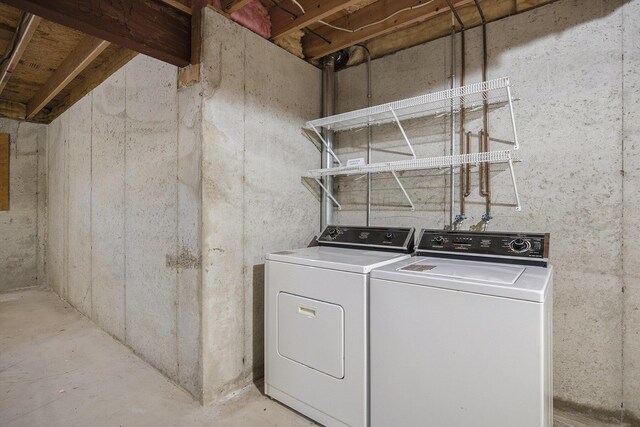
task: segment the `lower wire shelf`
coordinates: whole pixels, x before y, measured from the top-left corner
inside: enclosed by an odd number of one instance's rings
[[[453,167],[469,164],[486,163],[505,163],[516,160],[514,153],[510,150],[496,151],[453,155],[394,161],[368,164],[364,165],[341,166],[332,168],[319,169],[309,170],[304,177],[315,178],[320,178],[326,176],[351,175],[369,173],[397,172],[414,170]]]
[[[322,184],[321,178],[329,176],[343,176],[373,173],[391,173],[397,182],[411,206],[411,210],[415,210],[415,206],[401,182],[396,172],[456,167],[468,164],[491,163],[508,163],[513,185],[517,211],[521,211],[521,205],[513,165],[517,158],[512,150],[495,151],[453,155],[404,160],[368,164],[309,170],[304,176],[315,180],[340,210],[341,206],[332,193]]]

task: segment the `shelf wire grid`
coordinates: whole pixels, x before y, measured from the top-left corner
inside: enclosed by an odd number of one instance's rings
[[[385,162],[362,165],[344,166],[329,168],[310,170],[304,175],[304,177],[317,179],[327,176],[353,175],[372,173],[397,172],[438,168],[455,167],[468,164],[476,164],[488,162],[493,163],[506,163],[517,160],[512,150],[502,150],[496,151],[453,155]]]
[[[356,129],[368,125],[380,125],[397,121],[427,116],[431,114],[435,115],[449,113],[453,104],[454,111],[459,111],[462,105],[466,109],[475,109],[481,107],[485,100],[491,104],[510,102],[510,81],[507,76],[495,79],[405,99],[310,121],[305,124],[304,130],[323,129],[334,131],[344,131]]]

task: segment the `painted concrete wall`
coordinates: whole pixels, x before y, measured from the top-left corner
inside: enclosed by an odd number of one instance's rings
[[[302,185],[300,177],[304,170],[319,167],[320,155],[317,149],[301,135],[300,128],[305,121],[320,115],[320,71],[240,26],[207,9],[204,15],[203,70],[203,221],[202,228],[203,260],[203,358],[204,401],[213,400],[253,378],[261,378],[263,367],[263,313],[264,257],[266,253],[307,245],[319,226],[319,200]]]
[[[199,238],[200,178],[199,111],[191,106],[200,97],[189,88],[177,91],[177,68],[141,55],[132,61],[50,124],[48,143],[48,181],[50,198],[47,272],[50,286],[63,298],[166,375],[196,396],[201,393],[200,356],[200,243]]]
[[[637,231],[640,175],[638,167],[639,79],[639,1],[565,0],[488,25],[489,78],[510,76],[515,86],[516,112],[522,146],[520,154],[524,161],[515,167],[524,207],[522,214],[513,210],[513,191],[505,167],[492,168],[494,210],[489,230],[514,230],[551,232],[551,259],[555,268],[554,388],[559,403],[605,410],[603,414],[618,417],[623,404],[629,415],[640,415],[640,271],[638,265]],[[373,61],[374,103],[386,102],[448,87],[450,39],[442,39]],[[426,174],[408,173],[402,177],[417,205],[416,213],[400,206],[407,204],[390,176],[375,177],[373,224],[413,225],[419,228],[440,228],[448,224],[447,179],[443,171]],[[447,152],[449,133],[447,117],[409,123],[408,134],[415,140],[419,157]],[[340,111],[366,106],[366,71],[363,65],[338,73],[338,107]],[[339,224],[364,223],[364,180],[340,179],[337,192],[344,210],[336,213]],[[383,140],[373,154],[374,161],[403,158],[399,153],[408,151],[397,129],[386,127],[375,130],[375,136]],[[481,81],[481,31],[477,28],[467,32],[467,83]],[[367,131],[339,138],[339,154],[344,159],[364,156]],[[464,229],[478,226],[484,210],[474,173]],[[498,139],[511,137],[505,107],[491,112],[490,134]],[[467,129],[476,133],[481,127],[480,116],[474,112],[467,121]]]
[[[45,262],[44,245],[46,234],[46,151],[47,126],[38,124],[24,123],[7,119],[0,119],[0,133],[8,133],[10,137],[10,211],[0,211],[0,274],[0,292],[15,289],[46,284],[44,269]]]

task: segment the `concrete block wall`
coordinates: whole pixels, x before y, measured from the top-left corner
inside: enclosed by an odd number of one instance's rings
[[[10,210],[0,212],[0,274],[0,292],[46,284],[45,269],[46,207],[46,150],[47,126],[38,124],[25,123],[7,119],[0,119],[0,133],[8,133],[10,137]]]
[[[141,55],[125,66],[49,125],[48,148],[48,188],[51,195],[48,226],[51,231],[47,243],[47,276],[54,291],[97,324],[195,396],[201,395],[200,354],[200,255],[199,228],[200,202],[199,143],[199,111],[191,106],[199,98],[197,93],[187,96],[177,90],[177,68]]]
[[[488,25],[489,78],[510,76],[515,86],[516,112],[523,162],[515,166],[524,209],[520,214],[513,209],[513,192],[509,175],[502,166],[492,168],[494,208],[489,230],[515,230],[551,232],[551,258],[555,268],[554,385],[557,405],[592,412],[607,419],[634,421],[640,414],[640,305],[637,238],[638,206],[638,82],[640,78],[638,59],[640,32],[637,22],[639,0],[561,0],[550,5]],[[374,103],[386,102],[448,87],[450,38],[444,38],[373,61]],[[407,173],[402,179],[418,206],[415,213],[401,206],[404,198],[391,177],[381,176],[374,179],[373,225],[387,223],[437,229],[448,225],[448,178],[444,172],[427,174]],[[421,156],[447,152],[449,137],[448,118],[410,122],[408,132]],[[338,107],[340,111],[366,106],[366,71],[364,65],[338,72]],[[344,179],[338,182],[338,197],[344,208],[335,214],[338,223],[364,224],[364,180]],[[396,128],[377,128],[374,135],[382,141],[373,154],[375,161],[403,158],[398,154],[408,151]],[[467,31],[467,83],[481,81],[481,32],[478,28]],[[474,172],[463,229],[479,228],[484,211]],[[338,138],[338,154],[345,159],[365,156],[366,132]],[[510,138],[508,117],[504,108],[491,112],[490,134],[496,138]],[[468,116],[467,129],[476,133],[482,126],[479,113]]]
[[[320,155],[317,149],[301,135],[300,130],[305,121],[320,116],[321,75],[319,70],[207,8],[204,15],[203,66],[202,87],[203,95],[203,217],[202,228],[203,260],[203,355],[204,401],[211,401],[263,374],[263,316],[264,258],[266,253],[306,246],[319,228],[319,200],[302,185],[300,177],[305,170],[319,167]]]

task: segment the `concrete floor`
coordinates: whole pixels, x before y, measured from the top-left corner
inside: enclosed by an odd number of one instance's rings
[[[251,385],[213,406],[202,407],[185,392],[135,355],[127,348],[101,330],[85,317],[48,290],[31,289],[23,291],[0,294],[0,425],[7,427],[12,426],[196,426],[237,427],[260,426],[296,427],[315,425],[310,420],[263,396],[255,386]],[[604,426],[580,417],[557,413],[555,426],[562,427]]]

